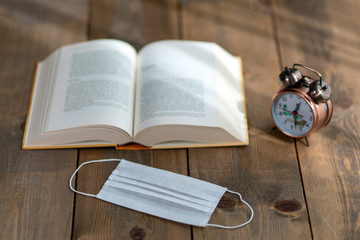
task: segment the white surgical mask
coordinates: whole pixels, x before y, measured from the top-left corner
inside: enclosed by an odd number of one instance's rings
[[[85,162],[78,167],[71,177],[69,182],[71,190],[80,194],[96,198],[118,205],[138,211],[166,219],[186,224],[203,227],[208,226],[232,229],[244,226],[251,222],[254,214],[253,210],[249,204],[243,200],[239,193],[231,191],[226,188],[194,178],[159,169],[154,168],[124,160],[116,159],[106,159]],[[82,166],[91,163],[110,161],[121,161],[113,171],[97,195],[82,192],[75,190],[72,186],[72,179]],[[221,198],[226,191],[238,195],[241,202],[245,204],[251,211],[251,215],[248,221],[242,224],[235,226],[225,226],[214,224],[207,224],[210,218]]]

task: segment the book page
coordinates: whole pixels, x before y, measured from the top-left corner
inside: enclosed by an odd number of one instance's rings
[[[95,40],[87,42],[66,46],[60,49],[60,54],[58,66],[55,78],[56,80],[50,105],[49,120],[46,126],[46,131],[54,131],[66,128],[72,128],[84,126],[99,125],[108,125],[115,126],[122,129],[131,135],[132,131],[134,88],[134,80],[136,60],[136,52],[134,48],[128,44],[124,42],[113,40]]]
[[[215,69],[215,61],[213,51],[213,44],[187,41],[168,40],[153,43],[148,45],[140,51],[139,56],[138,80],[136,85],[135,135],[144,129],[153,126],[167,124],[182,124],[204,126],[218,126],[217,103],[216,94],[214,92],[216,88]]]
[[[237,139],[244,143],[248,143],[248,135],[247,122],[245,98],[244,82],[243,76],[242,61],[240,57],[234,57],[218,45],[215,50],[216,57],[217,81],[217,90],[219,101],[219,106],[220,126],[235,137]]]
[[[153,143],[161,136],[152,136],[149,130],[153,128],[153,133],[164,135],[164,140],[190,140],[216,142],[226,142],[247,141],[247,128],[241,72],[239,58],[233,56],[215,43],[190,41],[169,40],[152,43],[140,51],[139,55],[138,76],[136,86],[135,135],[145,143]],[[172,126],[188,126],[184,128],[170,127]],[[175,139],[180,136],[184,139]],[[165,130],[168,133],[162,134]],[[193,128],[198,126],[202,128]]]
[[[55,70],[55,66],[58,58],[59,53],[55,51],[55,52],[48,56],[41,64],[37,62],[33,85],[32,93],[31,95],[29,109],[26,126],[25,133],[24,146],[32,142],[45,131],[44,128],[47,116],[47,112],[49,108],[49,105],[51,97],[51,92],[48,90],[52,88],[53,82],[48,80],[52,78],[52,74]]]

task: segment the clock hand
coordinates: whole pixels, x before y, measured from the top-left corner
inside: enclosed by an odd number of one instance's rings
[[[292,115],[292,112],[284,108],[281,108],[284,112],[285,115]]]
[[[294,111],[291,111],[287,109],[282,108],[280,108],[286,112],[290,113],[295,116],[295,115],[300,117],[303,118],[303,116]]]
[[[293,118],[295,129],[298,122],[296,120],[296,115],[293,115]]]
[[[303,118],[303,116],[295,112],[293,112],[293,115],[299,116],[299,117]]]

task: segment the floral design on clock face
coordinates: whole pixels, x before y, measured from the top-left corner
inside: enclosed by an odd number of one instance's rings
[[[308,133],[312,129],[314,120],[314,115],[312,110],[309,104],[305,99],[298,95],[294,93],[283,93],[276,97],[272,105],[272,112],[273,118],[276,124],[281,130],[290,135],[299,137],[304,135]]]

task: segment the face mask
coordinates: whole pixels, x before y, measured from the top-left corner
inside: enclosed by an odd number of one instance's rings
[[[240,194],[229,190],[223,187],[197,179],[163,170],[150,167],[125,160],[115,159],[105,159],[85,162],[78,167],[71,177],[69,182],[71,190],[79,194],[97,198],[114,204],[159,217],[186,224],[203,227],[208,226],[232,229],[244,226],[251,222],[254,214],[253,210],[249,204],[243,200]],[[91,163],[110,161],[121,161],[113,171],[97,195],[85,193],[75,190],[72,186],[72,179],[82,166]],[[241,202],[245,204],[251,211],[251,215],[248,221],[242,224],[235,226],[225,226],[214,224],[207,224],[220,199],[226,191],[238,195]]]

